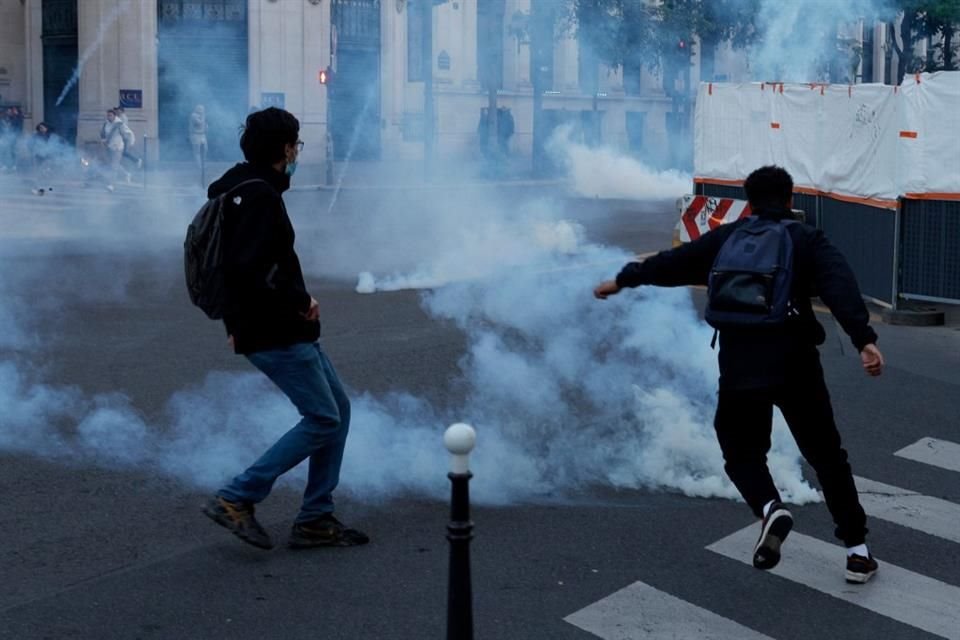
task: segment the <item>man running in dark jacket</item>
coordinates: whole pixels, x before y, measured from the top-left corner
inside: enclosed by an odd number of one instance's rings
[[[308,294],[294,245],[295,234],[280,194],[288,189],[302,144],[298,139],[299,123],[293,115],[275,107],[249,114],[239,143],[247,162],[235,165],[208,188],[212,198],[231,191],[234,206],[227,208],[223,222],[224,321],[231,346],[272,380],[297,408],[303,418],[251,466],[225,486],[204,506],[204,513],[248,543],[269,550],[273,545],[269,535],[254,517],[254,505],[267,497],[278,477],[309,457],[308,479],[302,506],[289,538],[290,547],[347,546],[368,543],[366,534],[344,527],[334,516],[333,490],[337,487],[350,418],[350,403],[330,361],[317,343],[320,334],[319,303]]]
[[[796,223],[788,227],[794,246],[792,297],[793,311],[780,326],[720,330],[719,362],[720,376],[715,428],[724,458],[726,472],[756,516],[762,520],[760,536],[754,550],[753,566],[769,570],[779,562],[781,545],[792,528],[792,516],[781,503],[765,461],[770,445],[773,406],[779,407],[805,459],[815,471],[836,527],[835,535],[847,546],[846,581],[865,584],[877,570],[877,564],[865,545],[866,520],[835,422],[817,348],[825,339],[825,332],[813,313],[810,298],[816,294],[827,305],[859,352],[867,375],[880,376],[885,362],[876,345],[877,336],[869,325],[869,315],[852,272],[842,254],[829,243],[821,231]],[[726,239],[743,220],[718,228],[689,243],[639,262],[632,262],[623,267],[615,279],[599,284],[593,294],[602,300],[626,287],[706,285],[715,259]],[[753,215],[780,221],[791,218],[793,180],[783,168],[766,166],[751,173],[744,185]]]

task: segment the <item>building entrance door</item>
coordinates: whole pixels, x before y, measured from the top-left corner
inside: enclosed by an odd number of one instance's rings
[[[238,142],[238,132],[248,113],[248,51],[247,0],[158,0],[158,90],[160,153],[161,159],[169,161],[188,161],[192,156],[188,135],[189,116],[197,105],[203,105],[207,121],[208,159],[215,161],[233,161],[241,158]]]
[[[380,158],[380,0],[333,0],[331,7],[331,20],[335,36],[336,76],[328,88],[328,125],[333,141],[335,160],[351,159],[367,160]]]
[[[43,120],[52,126],[56,133],[72,144],[76,142],[79,107],[79,87],[73,77],[79,63],[77,0],[43,0],[41,5],[42,15],[41,31],[43,66]]]

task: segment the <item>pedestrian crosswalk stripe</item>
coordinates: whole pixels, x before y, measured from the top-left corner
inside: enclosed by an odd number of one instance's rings
[[[566,617],[565,621],[604,640],[682,639],[737,640],[773,640],[769,637],[729,619],[670,595],[642,582],[638,581]]]
[[[926,437],[894,453],[897,456],[945,469],[960,472],[960,444],[928,437]]]
[[[841,547],[795,532],[784,544],[782,562],[771,573],[908,625],[951,640],[960,640],[960,588],[885,562],[881,559],[880,569],[871,582],[865,585],[847,585],[844,579],[845,550]],[[752,566],[752,551],[759,529],[755,524],[738,531],[708,546],[708,550]]]
[[[859,477],[855,477],[861,504],[868,515],[951,541],[960,543],[960,504],[924,495],[905,489]]]

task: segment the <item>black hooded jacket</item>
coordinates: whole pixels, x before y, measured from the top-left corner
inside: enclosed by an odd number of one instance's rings
[[[295,234],[281,196],[290,186],[290,178],[270,167],[242,163],[234,166],[208,188],[208,197],[213,198],[248,180],[259,179],[265,181],[241,187],[234,195],[236,205],[225,208],[222,232],[225,293],[224,321],[228,335],[233,335],[235,351],[242,354],[285,347],[291,344],[316,341],[320,334],[320,322],[306,320],[304,315],[309,309],[311,297],[307,292],[299,261],[294,249]]]
[[[869,315],[853,273],[843,256],[826,238],[821,231],[803,223],[788,227],[794,246],[794,264],[791,290],[794,306],[799,313],[789,316],[783,326],[720,330],[720,387],[725,388],[768,388],[820,372],[816,347],[825,341],[825,332],[813,313],[810,297],[817,296],[826,304],[859,351],[878,339],[869,324]],[[617,275],[616,282],[619,287],[706,285],[715,259],[722,245],[737,226],[746,222],[742,220],[719,227],[691,242],[658,254],[642,262],[630,262]],[[753,215],[780,220],[791,216],[787,209],[758,209]]]

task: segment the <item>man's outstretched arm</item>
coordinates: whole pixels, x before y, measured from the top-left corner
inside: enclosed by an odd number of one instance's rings
[[[594,289],[594,295],[599,299],[604,299],[619,292],[622,288],[629,288],[645,285],[668,287],[694,285],[706,285],[714,259],[730,231],[729,228],[721,227],[702,236],[696,240],[657,254],[643,261],[635,261],[627,263],[613,280],[604,281]]]

